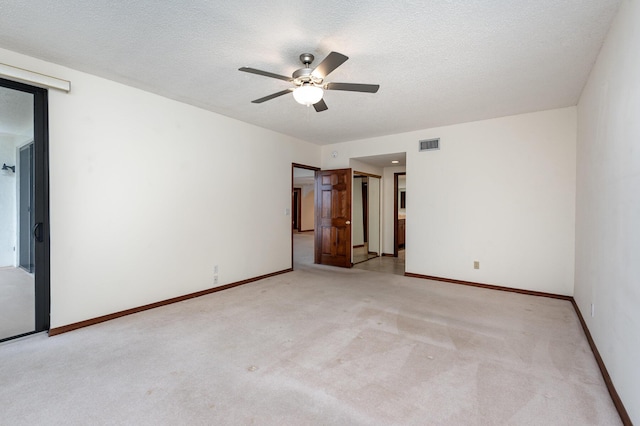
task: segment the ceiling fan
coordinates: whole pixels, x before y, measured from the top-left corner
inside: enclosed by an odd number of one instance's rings
[[[313,105],[316,111],[319,112],[329,109],[322,98],[325,90],[335,90],[374,93],[378,91],[380,85],[345,83],[327,83],[323,80],[333,71],[346,61],[348,57],[336,52],[331,52],[315,69],[309,68],[315,57],[309,53],[304,53],[300,55],[300,60],[304,67],[297,70],[289,77],[264,71],[249,67],[240,67],[239,71],[251,73],[282,80],[293,83],[294,87],[251,101],[254,103],[261,103],[289,93],[293,93],[294,98],[298,103],[309,106]]]

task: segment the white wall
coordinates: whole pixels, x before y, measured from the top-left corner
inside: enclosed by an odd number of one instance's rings
[[[576,107],[554,110],[449,126],[338,144],[322,146],[322,168],[347,167],[349,158],[407,151],[407,230],[406,271],[415,273],[567,295],[573,294],[574,267],[575,184]],[[433,152],[418,153],[418,140],[432,137],[441,137],[441,150]],[[473,270],[473,260],[480,260],[480,270]],[[330,154],[334,150],[339,152],[335,159]]]
[[[9,266],[13,267],[18,266],[19,261],[18,256],[19,248],[18,227],[19,229],[18,204],[18,187],[19,179],[18,148],[28,143],[33,141],[33,135],[21,135],[4,133],[0,133],[0,166],[5,163],[9,166],[15,166],[15,172],[8,170],[0,170],[0,267],[5,267]]]
[[[640,369],[637,362],[640,358],[640,245],[640,78],[640,2],[624,0],[583,92],[578,107],[577,208],[576,231],[576,269],[575,298],[619,394],[633,422],[640,425]],[[591,303],[595,304],[595,317],[590,317]]]
[[[291,162],[315,165],[319,163],[319,147],[296,139],[110,81],[0,49],[0,62],[70,80],[72,89],[69,94],[52,90],[49,94],[51,256],[51,326],[56,327],[213,287],[213,266],[219,265],[219,285],[291,268],[291,217],[284,214],[291,204]]]
[[[17,179],[17,174],[9,170],[0,170],[0,267],[16,266],[17,234],[17,207],[16,203]],[[5,163],[10,166],[16,166],[16,136],[10,134],[0,133],[0,167]]]
[[[313,184],[309,185],[301,185],[301,231],[307,231],[314,230],[315,216],[314,205],[315,207],[315,189]]]
[[[351,158],[349,161],[349,165],[348,167],[352,169],[352,172],[362,172],[379,176],[382,176],[383,170],[382,168],[366,163],[356,159]]]

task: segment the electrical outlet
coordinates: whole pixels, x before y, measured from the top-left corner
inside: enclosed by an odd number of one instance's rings
[[[214,285],[217,284],[218,284],[218,277],[216,274],[214,277]]]
[[[480,268],[480,264],[479,261],[474,261],[473,267],[475,268],[473,269],[478,269]]]
[[[217,275],[218,273],[218,265],[214,265],[214,274]]]
[[[595,306],[592,302],[591,307],[591,317],[594,317],[595,315]]]

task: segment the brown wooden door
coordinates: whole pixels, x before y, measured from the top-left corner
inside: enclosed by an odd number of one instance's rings
[[[301,188],[294,188],[292,193],[293,197],[292,204],[292,227],[294,230],[301,231],[301,206],[302,192]]]
[[[317,171],[315,179],[316,212],[315,229],[315,263],[334,266],[351,267],[351,214],[352,176],[351,169],[339,169],[335,170]]]

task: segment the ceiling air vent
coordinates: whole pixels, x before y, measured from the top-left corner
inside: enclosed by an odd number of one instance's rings
[[[440,141],[439,137],[434,139],[430,139],[420,140],[419,143],[419,150],[420,152],[424,151],[439,150],[440,148]]]

